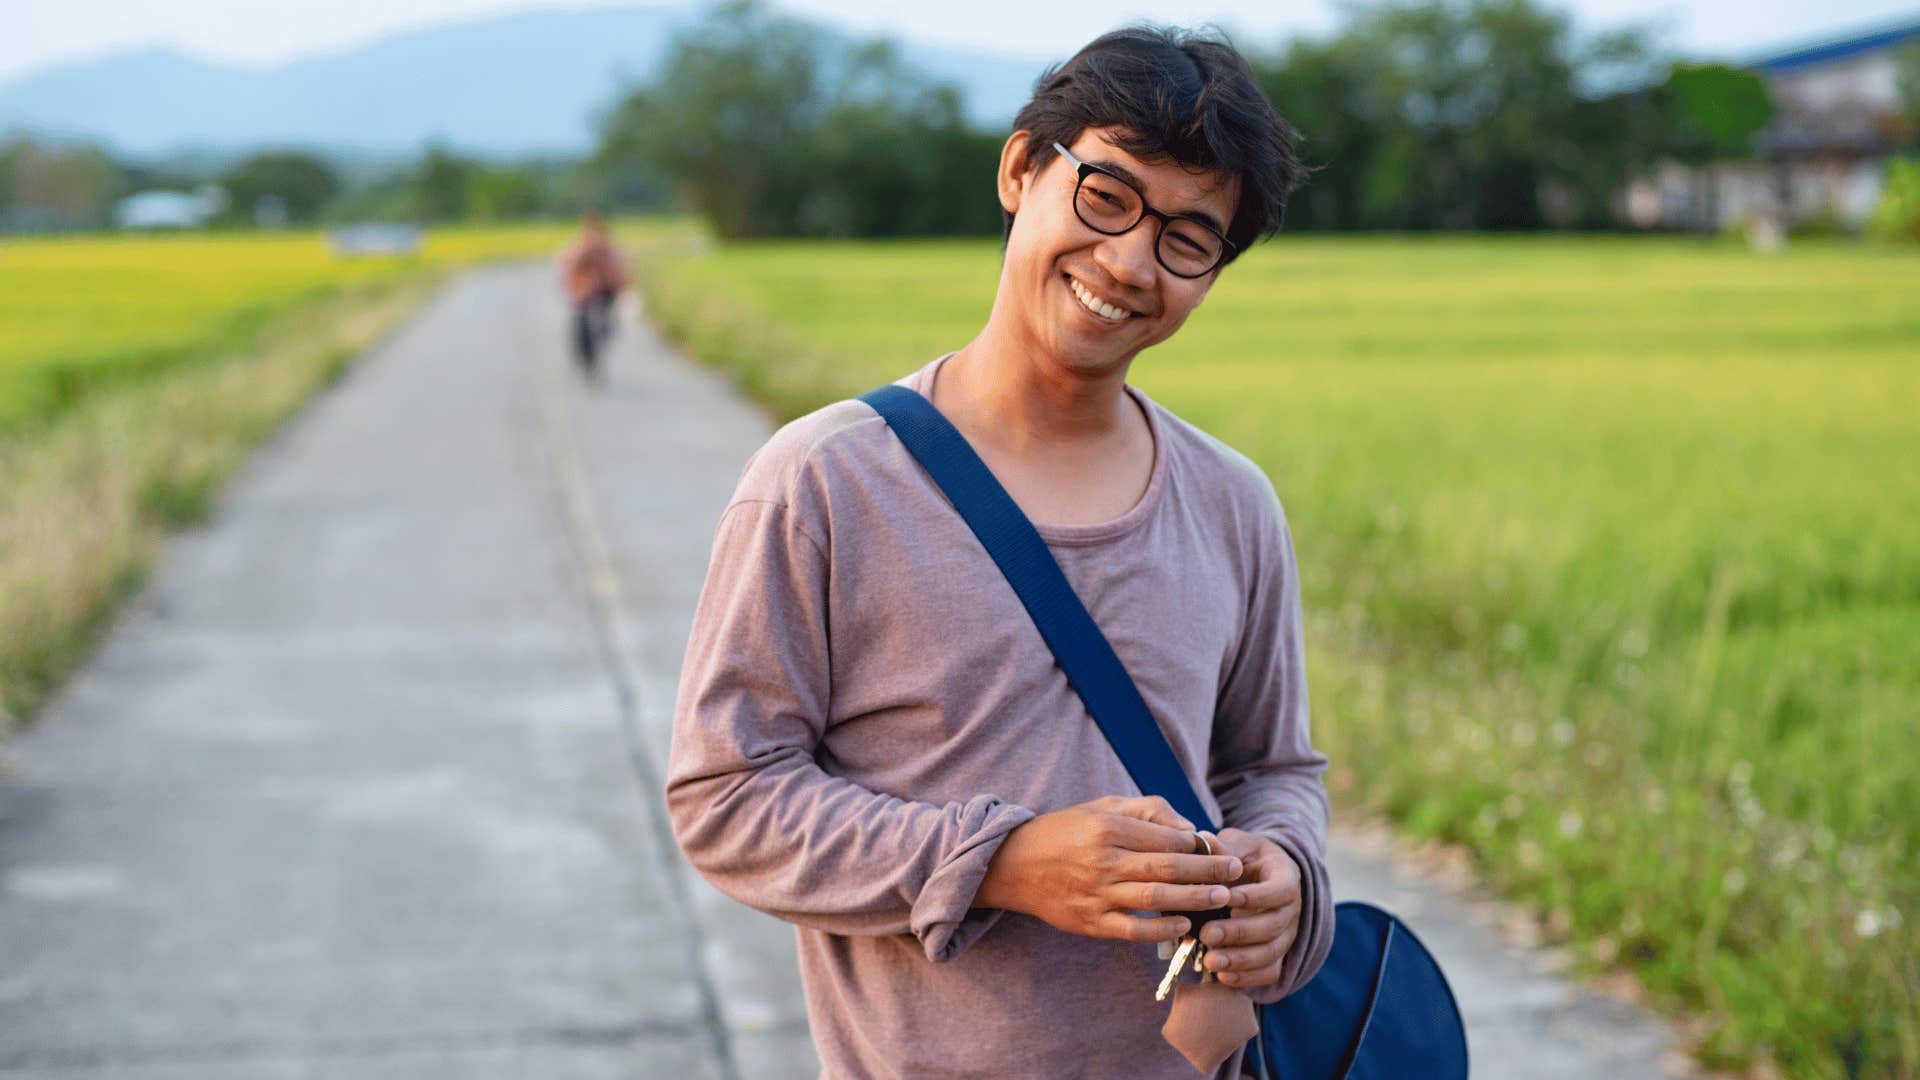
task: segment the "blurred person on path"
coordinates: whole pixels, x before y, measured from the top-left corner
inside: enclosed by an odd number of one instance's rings
[[[604,371],[600,364],[600,350],[613,328],[613,305],[629,282],[626,256],[609,236],[603,214],[590,210],[583,216],[581,232],[559,257],[562,285],[573,308],[572,339],[574,357],[586,376],[604,378]]]
[[[885,421],[863,401],[840,401],[786,424],[750,458],[720,519],[681,674],[664,792],[676,839],[696,870],[733,899],[795,924],[811,1029],[827,1077],[1241,1077],[1255,1009],[1306,984],[1332,948],[1332,900],[1325,861],[1327,759],[1310,745],[1299,565],[1274,483],[1249,459],[1126,383],[1135,356],[1176,333],[1232,258],[1280,226],[1285,198],[1302,178],[1293,132],[1229,44],[1188,32],[1145,27],[1106,34],[1042,77],[1004,145],[996,180],[1007,244],[994,303],[978,336],[896,381],[928,398],[961,432],[1034,525],[1133,679],[1220,833],[1206,841],[1161,798],[1142,796],[992,558]],[[1170,1006],[1153,993],[1169,964],[1155,949],[1192,925],[1178,913],[1231,908],[1199,933],[1214,982],[1180,985]]]

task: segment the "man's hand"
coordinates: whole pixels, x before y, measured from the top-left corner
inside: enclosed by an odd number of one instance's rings
[[[1144,942],[1175,939],[1189,931],[1189,920],[1180,916],[1140,917],[1131,911],[1200,911],[1226,906],[1231,898],[1225,884],[1241,878],[1246,868],[1241,858],[1230,854],[1198,855],[1195,828],[1158,796],[1124,797],[1111,796],[1035,817],[1007,833],[975,895],[974,905],[1023,912],[1064,931],[1086,936]]]
[[[1230,917],[1209,922],[1201,931],[1201,940],[1208,946],[1204,964],[1225,984],[1239,988],[1254,988],[1275,984],[1280,980],[1282,961],[1297,936],[1301,906],[1300,869],[1282,847],[1267,839],[1232,827],[1218,833],[1218,849],[1243,860],[1246,873],[1231,886]]]

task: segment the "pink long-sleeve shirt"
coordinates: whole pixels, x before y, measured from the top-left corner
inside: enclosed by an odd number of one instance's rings
[[[1074,936],[1024,914],[973,906],[974,895],[1002,838],[1033,816],[1107,795],[1140,794],[1001,573],[941,492],[876,413],[859,401],[841,401],[785,425],[750,459],[720,520],[681,675],[665,793],[673,829],[687,858],[712,884],[740,902],[795,924],[810,1023],[826,1077],[1196,1077],[1197,1073],[1159,1034],[1169,1006],[1152,998],[1164,965],[1153,945]],[[1215,820],[1272,838],[1303,868],[1304,912],[1279,985],[1250,994],[1271,1001],[1310,979],[1332,945],[1332,904],[1324,861],[1326,759],[1310,746],[1299,577],[1287,522],[1270,480],[1251,460],[1127,386],[1155,440],[1151,479],[1135,507],[1104,524],[1036,527],[1138,687]],[[945,355],[898,382],[928,395]],[[1241,1076],[1239,1051],[1215,1075]]]

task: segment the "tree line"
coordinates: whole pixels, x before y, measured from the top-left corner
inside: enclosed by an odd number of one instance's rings
[[[151,189],[191,192],[209,185],[220,189],[220,207],[205,223],[211,227],[252,227],[262,224],[313,225],[367,221],[429,223],[505,221],[573,215],[595,206],[665,209],[667,188],[651,174],[622,178],[588,170],[575,158],[493,162],[430,143],[412,160],[370,165],[335,162],[323,154],[301,149],[267,149],[224,163],[152,164],[123,159],[92,143],[19,136],[0,142],[0,231],[32,232],[98,229],[113,225],[113,207],[121,198]]]
[[[676,38],[653,85],[629,92],[600,119],[600,145],[590,166],[602,174],[652,174],[663,178],[725,238],[786,235],[869,236],[991,233],[999,229],[1000,213],[988,190],[1003,138],[968,128],[959,91],[906,68],[889,41],[847,42],[804,20],[774,14],[758,3],[735,2],[712,10],[701,26]]]
[[[1676,64],[1645,28],[1583,35],[1566,15],[1528,0],[1379,0],[1350,7],[1345,28],[1327,40],[1297,40],[1271,51],[1240,45],[1278,109],[1304,134],[1300,152],[1314,173],[1289,207],[1289,229],[1516,229],[1617,227],[1613,197],[1633,172],[1664,158],[1694,163],[1744,155],[1772,113],[1764,87],[1755,75],[1723,66]],[[957,91],[902,68],[885,42],[845,43],[801,19],[775,13],[757,0],[735,0],[710,10],[703,25],[676,38],[659,79],[626,95],[601,118],[597,167],[649,172],[664,179],[724,237],[995,233],[1000,223],[990,184],[1004,133],[973,133],[963,124]]]

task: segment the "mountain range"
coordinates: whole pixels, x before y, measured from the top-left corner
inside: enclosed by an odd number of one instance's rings
[[[133,50],[51,68],[0,86],[0,131],[98,139],[121,153],[146,154],[295,146],[371,157],[410,154],[432,139],[459,151],[490,157],[579,154],[592,148],[595,111],[612,103],[625,88],[646,83],[660,66],[675,31],[692,25],[700,15],[694,6],[635,6],[533,11],[445,24],[385,36],[364,44],[262,68],[230,67],[164,48]],[[897,43],[906,64],[962,88],[971,122],[983,128],[1005,127],[1046,62],[901,42]]]

